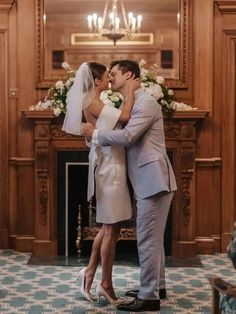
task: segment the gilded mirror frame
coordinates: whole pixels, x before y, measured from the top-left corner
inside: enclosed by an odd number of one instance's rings
[[[180,33],[179,62],[179,79],[176,80],[172,79],[166,79],[166,83],[168,87],[175,89],[188,89],[189,85],[190,67],[190,60],[192,45],[192,26],[189,21],[192,21],[192,17],[191,0],[180,0]],[[37,84],[37,88],[42,88],[42,89],[50,87],[54,79],[45,79],[44,74],[44,26],[43,21],[44,5],[44,1],[40,0],[36,0],[36,66]]]

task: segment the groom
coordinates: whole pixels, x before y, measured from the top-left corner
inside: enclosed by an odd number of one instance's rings
[[[153,97],[142,89],[140,87],[135,93],[135,100],[129,123],[121,130],[106,131],[95,129],[93,125],[88,123],[82,125],[82,134],[100,145],[118,145],[127,146],[128,174],[134,190],[136,199],[137,214],[136,218],[137,238],[137,245],[141,270],[140,279],[140,289],[128,291],[126,295],[137,297],[131,303],[118,305],[119,310],[134,312],[149,311],[155,311],[160,310],[160,298],[165,298],[166,294],[165,285],[165,271],[164,234],[167,218],[176,185],[174,174],[166,152],[163,122],[163,117],[161,107]],[[119,91],[126,98],[128,80],[133,76],[136,78],[140,76],[140,71],[138,63],[130,60],[121,60],[112,62],[111,67],[111,83],[113,91]]]

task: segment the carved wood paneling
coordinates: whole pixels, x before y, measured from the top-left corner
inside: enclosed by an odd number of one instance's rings
[[[7,238],[6,236],[8,223],[7,218],[7,197],[6,199],[7,191],[7,160],[6,155],[7,149],[7,145],[5,136],[7,131],[6,118],[6,111],[7,101],[5,92],[6,90],[6,83],[5,79],[6,71],[5,73],[6,68],[5,65],[6,61],[6,57],[5,53],[7,44],[6,33],[0,31],[0,45],[1,49],[0,54],[0,98],[3,103],[0,107],[0,171],[1,175],[0,186],[0,242],[0,248],[7,247]]]
[[[12,7],[16,1],[17,0],[0,0],[0,12],[5,12],[3,11],[7,12],[10,11]]]
[[[221,205],[220,221],[219,223],[221,232],[220,236],[221,240],[221,247],[223,251],[225,250],[229,241],[232,230],[233,223],[236,218],[236,204],[235,200],[236,190],[236,134],[235,126],[236,120],[235,106],[236,102],[236,93],[235,89],[236,81],[236,73],[235,75],[236,61],[236,5],[235,1],[215,1],[216,6],[215,11],[215,21],[214,30],[217,35],[215,38],[215,49],[217,52],[215,59],[216,68],[215,73],[216,83],[214,93],[215,104],[221,109],[220,121],[221,127],[220,131],[222,153],[222,172],[221,199],[220,197]]]
[[[1,176],[0,183],[0,248],[7,248],[9,244],[9,232],[8,205],[8,166],[8,114],[7,116],[8,100],[7,96],[8,82],[7,78],[8,76],[8,70],[7,66],[8,56],[8,22],[9,18],[8,13],[12,5],[12,1],[0,1],[0,65],[0,172]]]

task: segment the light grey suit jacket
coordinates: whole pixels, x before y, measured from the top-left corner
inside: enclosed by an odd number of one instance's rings
[[[153,97],[142,89],[138,89],[135,94],[135,101],[129,122],[124,129],[108,131],[98,130],[98,141],[100,145],[117,145],[128,146],[127,150],[128,172],[131,183],[137,196],[141,198],[146,198],[156,194],[162,191],[173,191],[177,189],[175,178],[172,167],[166,152],[162,111],[161,107]]]

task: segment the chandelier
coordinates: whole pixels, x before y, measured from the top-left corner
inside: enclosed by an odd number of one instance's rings
[[[88,26],[89,32],[94,34],[100,37],[105,37],[113,41],[115,46],[117,41],[118,40],[124,37],[131,39],[134,34],[140,32],[141,28],[142,19],[142,15],[135,16],[132,12],[129,12],[127,16],[123,1],[111,0],[106,0],[102,18],[96,13],[87,16]],[[118,7],[118,1],[120,5],[118,9]]]

